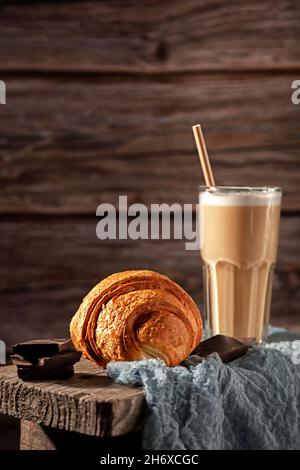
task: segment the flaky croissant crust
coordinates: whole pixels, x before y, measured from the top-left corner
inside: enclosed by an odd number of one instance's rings
[[[199,310],[189,295],[177,284],[164,275],[148,270],[118,272],[106,278],[94,287],[83,300],[78,310],[71,321],[70,330],[72,340],[77,350],[81,351],[87,358],[104,367],[109,361],[127,361],[153,357],[162,359],[170,366],[176,365],[186,358],[199,343],[202,335],[202,322]]]

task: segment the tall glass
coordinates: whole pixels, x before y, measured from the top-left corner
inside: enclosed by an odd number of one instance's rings
[[[210,189],[206,187],[200,187],[199,203],[200,217],[200,252],[203,263],[204,277],[204,296],[205,302],[207,335],[223,334],[235,337],[254,337],[259,344],[267,335],[269,323],[273,273],[276,261],[282,192],[280,188],[260,187],[218,187]]]

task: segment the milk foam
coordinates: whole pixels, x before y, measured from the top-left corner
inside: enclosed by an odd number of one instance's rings
[[[241,188],[240,191],[238,188],[231,192],[228,192],[217,189],[218,190],[209,190],[200,193],[199,201],[201,205],[220,206],[256,206],[279,205],[281,204],[281,192],[277,191],[263,190],[262,189],[255,191],[255,189],[250,191],[246,189]]]

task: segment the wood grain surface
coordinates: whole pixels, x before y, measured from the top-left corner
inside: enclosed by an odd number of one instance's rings
[[[62,429],[55,428],[23,419],[21,419],[20,450],[58,450],[64,452],[74,453],[74,448],[77,452],[84,452],[86,453],[93,452],[99,455],[105,453],[109,449],[110,452],[124,452],[124,454],[134,452],[142,449],[142,428],[134,432],[124,435],[109,437],[111,436],[104,437],[92,436],[72,431],[66,431]],[[17,421],[7,415],[1,416],[12,420]]]
[[[299,68],[300,60],[299,42],[300,32],[299,18],[300,14],[299,2],[291,0],[254,0],[250,2],[237,0],[198,0],[171,1],[139,0],[121,1],[102,0],[98,1],[57,1],[54,7],[51,1],[36,2],[30,1],[22,2],[21,9],[18,1],[1,1],[1,28],[0,55],[2,69],[82,72],[150,73],[217,70],[238,70]]]
[[[2,221],[0,245],[0,276],[1,308],[7,320],[1,322],[1,333],[9,345],[27,339],[58,336],[63,337],[68,334],[69,322],[85,294],[104,277],[112,273],[128,269],[152,269],[167,275],[176,281],[190,293],[202,310],[202,275],[200,258],[197,251],[186,251],[183,240],[98,240],[95,233],[97,220],[83,219],[79,217],[42,219],[38,217],[24,218]],[[279,325],[288,324],[295,329],[299,326],[300,278],[300,255],[299,251],[300,221],[298,215],[282,218],[280,238],[279,257],[275,275],[272,311],[272,323]]]
[[[144,393],[142,387],[130,387],[116,384],[113,380],[106,376],[106,372],[89,361],[82,359],[75,367],[75,374],[72,378],[65,380],[24,382],[17,377],[15,366],[0,367],[0,412],[9,415],[48,426],[94,436],[116,436],[131,432],[139,428],[143,422],[145,410]]]
[[[299,248],[300,226],[300,107],[291,103],[292,81],[300,78],[300,3],[295,0],[212,1],[121,0],[40,2],[27,0],[0,2],[0,79],[7,83],[7,104],[0,106],[0,338],[10,345],[20,340],[67,334],[70,319],[82,298],[95,283],[112,272],[132,268],[151,268],[166,274],[185,287],[202,307],[201,267],[198,253],[185,251],[183,241],[99,241],[96,237],[96,207],[102,202],[117,203],[119,194],[127,194],[129,202],[156,203],[168,202],[196,203],[198,185],[203,182],[192,134],[191,125],[202,122],[217,184],[221,185],[280,185],[284,190],[281,236],[273,299],[273,323],[300,330],[300,257]]]
[[[20,440],[20,450],[24,451],[25,450],[31,451],[34,450],[57,450],[53,442],[48,438],[47,434],[41,425],[32,421],[21,419]]]
[[[126,79],[101,77],[94,79],[8,77],[9,104],[0,108],[0,213],[95,214],[97,205],[103,202],[117,203],[119,194],[127,194],[130,202],[168,202],[191,203],[197,201],[197,187],[203,181],[191,128],[192,124],[202,121],[217,185],[280,185],[284,189],[283,209],[300,210],[299,176],[300,172],[300,143],[299,108],[291,103],[291,84],[298,74],[271,76],[263,74],[247,75],[229,75],[217,75],[140,79]]]

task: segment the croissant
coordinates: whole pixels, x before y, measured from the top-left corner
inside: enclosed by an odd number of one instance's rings
[[[94,287],[83,300],[78,310],[71,321],[70,330],[72,340],[77,350],[81,351],[89,359],[99,365],[104,366],[111,361],[129,361],[150,358],[160,358],[169,366],[177,365],[189,356],[193,349],[199,344],[202,334],[202,321],[200,313],[192,298],[177,284],[164,275],[148,270],[118,272],[106,278]]]

